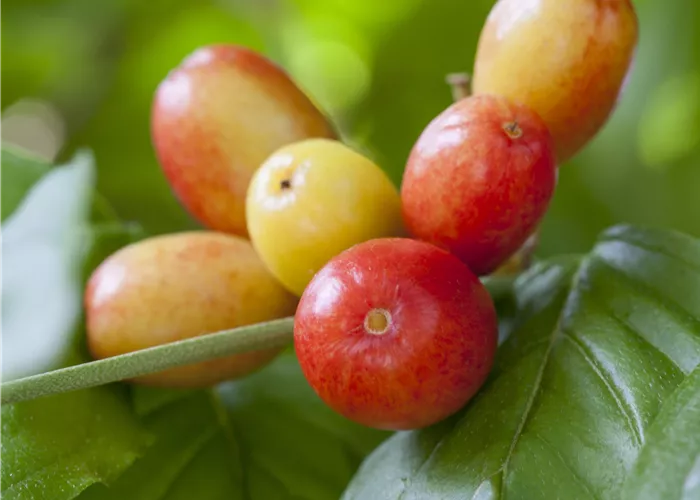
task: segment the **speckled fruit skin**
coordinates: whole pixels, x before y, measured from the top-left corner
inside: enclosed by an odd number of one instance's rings
[[[93,273],[86,288],[85,301],[88,347],[94,357],[100,359],[203,334],[292,315],[296,309],[297,299],[284,290],[268,272],[248,241],[239,237],[206,231],[196,231],[153,237],[123,248],[105,260]],[[224,380],[239,378],[265,365],[274,359],[280,350],[274,349],[235,355],[141,377],[133,381],[147,385],[177,387],[206,387]]]
[[[405,235],[399,191],[384,172],[372,161],[339,141],[324,139],[307,139],[281,148],[268,158],[255,174],[248,191],[247,206],[248,227],[253,245],[274,276],[296,295],[300,296],[315,273],[337,254],[358,243],[376,238]],[[290,185],[284,189],[280,185],[285,179]]]
[[[542,120],[531,109],[495,95],[479,95],[460,100],[445,110],[426,127],[411,151],[404,174],[401,192],[404,219],[411,235],[453,252],[478,275],[490,274],[514,254],[536,228],[548,207],[555,188],[557,172],[551,136]],[[510,132],[506,129],[510,126],[518,127]]]
[[[403,238],[384,238],[359,244],[335,257],[316,275],[302,297],[295,317],[294,336],[295,349],[303,372],[311,386],[330,407],[350,419],[367,426],[390,430],[421,428],[437,422],[455,413],[471,399],[485,381],[492,366],[497,344],[497,318],[491,297],[476,276],[453,255],[425,242]],[[371,334],[364,321],[369,312],[378,309],[386,310],[391,317],[383,334]]]
[[[606,122],[614,107],[632,60],[638,38],[638,20],[631,0],[499,0],[493,8],[482,31],[478,44],[473,77],[473,92],[499,94],[532,107],[545,120],[555,140],[558,162],[562,163],[570,159],[593,138]]]
[[[229,45],[210,45],[196,50],[168,75],[157,89],[152,109],[152,139],[157,156],[167,179],[177,197],[193,216],[210,229],[246,236],[245,211],[245,195],[251,176],[265,158],[282,145],[311,137],[337,137],[328,120],[282,69],[260,54],[241,46]]]

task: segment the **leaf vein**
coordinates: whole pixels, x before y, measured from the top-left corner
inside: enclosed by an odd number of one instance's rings
[[[560,453],[550,442],[546,440],[537,432],[533,432],[533,437],[542,443],[561,463],[571,475],[575,482],[581,486],[594,500],[598,499],[597,495],[591,491],[590,487],[569,464]]]
[[[180,465],[178,473],[173,477],[160,496],[161,500],[166,500],[177,481],[178,477],[180,477],[190,464],[191,465],[203,450],[209,442],[213,440],[217,433],[217,429],[213,427],[207,432],[202,434],[201,438],[198,441],[190,457],[188,457],[186,461]]]
[[[700,274],[700,264],[686,260],[680,256],[660,247],[652,247],[641,244],[639,241],[634,241],[629,239],[609,238],[602,241],[615,242],[613,241],[621,242],[632,247],[634,247],[649,253],[656,254],[677,262],[691,269],[696,273]]]
[[[681,372],[684,372],[683,368],[673,359],[655,344],[645,337],[643,333],[635,328],[626,320],[618,316],[615,310],[593,293],[588,296],[598,305],[603,309],[606,314],[622,328],[636,337],[647,346],[654,350],[658,354],[665,359]]]
[[[545,352],[534,381],[533,388],[527,402],[522,416],[512,440],[505,461],[500,469],[502,472],[502,479],[500,495],[501,500],[505,499],[506,484],[509,464],[512,457],[522,435],[524,429],[531,415],[531,412],[541,388],[542,379],[556,341],[558,334],[562,333],[562,326],[567,312],[577,298],[575,291],[578,287],[582,272],[585,267],[585,258],[572,278],[568,294],[551,333],[549,344]]]
[[[638,416],[634,416],[634,412],[623,403],[624,399],[621,396],[615,389],[615,383],[610,377],[609,373],[601,366],[599,361],[595,357],[580,341],[569,332],[565,330],[563,333],[563,337],[572,343],[576,350],[589,365],[598,378],[602,381],[608,392],[615,402],[617,408],[625,419],[628,427],[636,441],[638,446],[641,446],[643,442],[643,424]]]
[[[628,274],[628,273],[614,265],[607,260],[600,256],[593,255],[592,258],[599,262],[623,280],[629,283],[638,290],[653,299],[671,315],[684,322],[692,325],[692,329],[697,333],[700,332],[700,321],[691,313],[675,300],[671,300],[650,286],[645,282]]]
[[[250,499],[251,495],[247,481],[247,477],[241,441],[236,438],[236,431],[234,428],[219,394],[213,390],[209,390],[208,393],[217,421],[222,431],[231,454],[237,458],[240,466],[240,471],[233,470],[234,477],[239,477],[241,481],[240,485],[243,498]]]

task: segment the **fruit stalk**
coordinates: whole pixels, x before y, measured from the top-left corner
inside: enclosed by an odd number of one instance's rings
[[[467,73],[451,73],[446,76],[445,82],[451,87],[453,101],[455,102],[471,95],[471,76]]]
[[[55,394],[89,388],[162,371],[168,369],[241,353],[264,349],[281,348],[290,344],[293,339],[293,317],[280,319],[232,329],[174,342],[96,361],[73,366],[4,383],[0,387],[2,405],[9,404]]]
[[[280,348],[290,345],[293,339],[293,316],[281,319],[254,324],[169,343],[120,355],[3,383],[0,387],[1,399],[2,404],[10,404],[56,394],[94,387],[129,379],[173,368],[256,350]],[[495,302],[512,292],[513,276],[485,277],[483,282]]]

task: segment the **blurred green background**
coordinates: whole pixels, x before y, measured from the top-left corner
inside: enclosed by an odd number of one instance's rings
[[[139,221],[152,233],[169,232],[195,226],[171,193],[157,164],[150,141],[149,118],[154,90],[166,73],[199,45],[225,42],[240,43],[262,51],[285,67],[303,89],[331,115],[348,141],[372,155],[399,184],[407,153],[425,125],[451,102],[451,94],[443,79],[448,72],[471,71],[478,34],[494,0],[144,0],[4,0],[2,16],[2,141],[22,146],[52,160],[62,161],[84,146],[94,150],[99,170],[99,187],[124,218]],[[557,194],[544,225],[539,255],[588,250],[600,230],[619,222],[671,227],[700,236],[700,2],[696,0],[637,0],[641,37],[634,66],[618,109],[601,134],[577,158],[561,169]]]

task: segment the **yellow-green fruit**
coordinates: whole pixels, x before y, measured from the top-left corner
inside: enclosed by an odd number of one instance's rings
[[[480,35],[474,67],[473,88],[475,94],[489,93],[501,95],[526,105],[538,113],[547,124],[554,138],[559,162],[564,162],[572,157],[596,135],[608,119],[614,107],[631,63],[638,39],[638,23],[634,7],[630,0],[499,0],[494,6]]]
[[[298,301],[273,278],[248,241],[242,238],[209,231],[196,231],[153,237],[123,248],[105,260],[93,273],[86,288],[85,301],[88,347],[94,357],[100,359],[222,330],[292,315]],[[178,387],[202,387],[247,375],[272,361],[281,349],[270,349],[220,358],[141,377],[133,381],[148,385]]]
[[[252,243],[270,270],[290,291],[300,296],[314,275],[334,256],[354,245],[373,238],[404,235],[399,194],[397,188],[380,168],[369,159],[338,141],[325,139],[309,139],[280,148],[267,159],[253,176],[246,199],[247,226]]]

